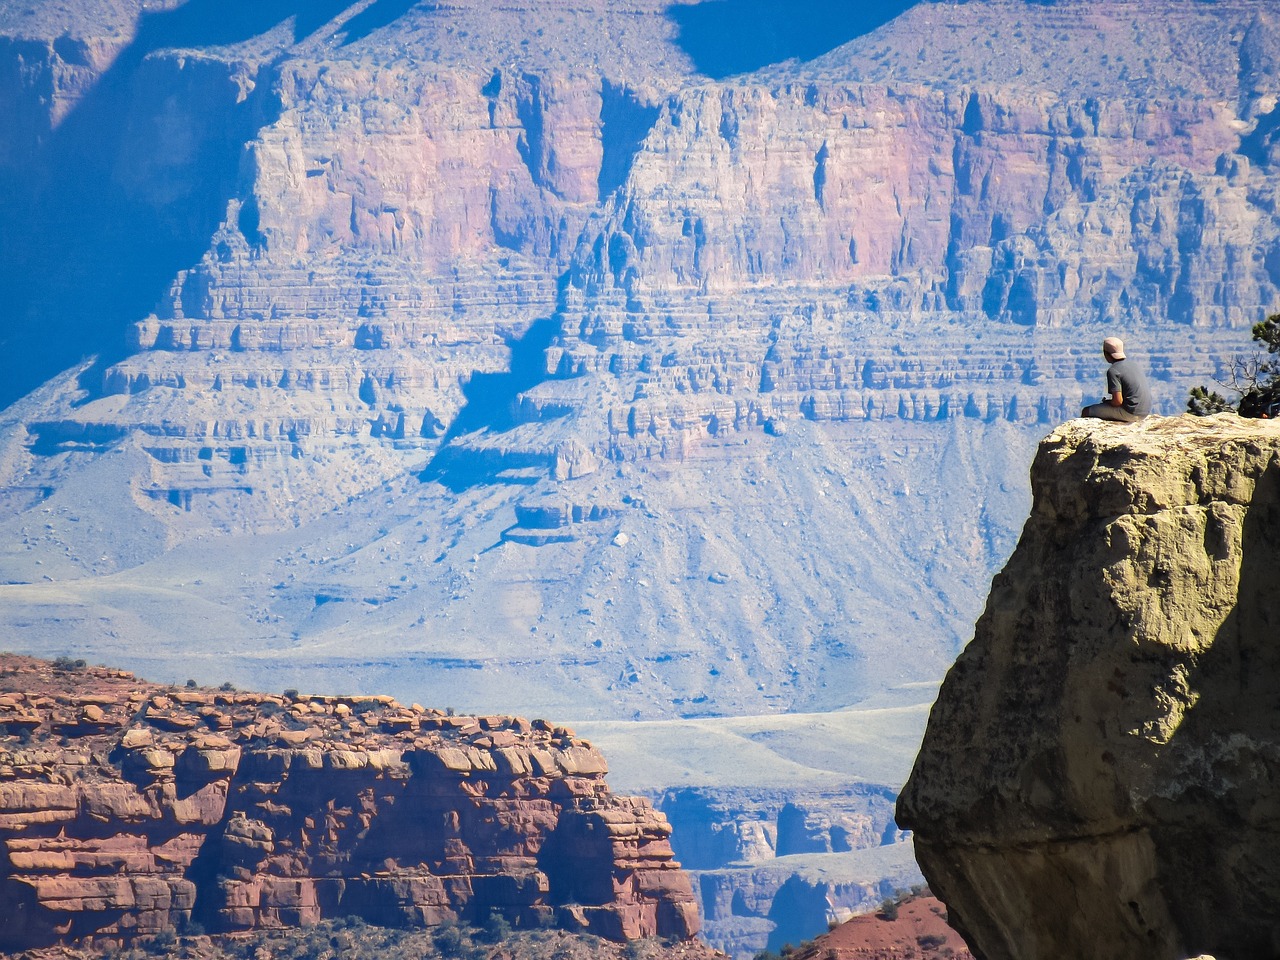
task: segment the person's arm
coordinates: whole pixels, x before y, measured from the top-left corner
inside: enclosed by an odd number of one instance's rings
[[[1123,406],[1122,384],[1120,377],[1115,369],[1113,364],[1107,371],[1107,390],[1110,395],[1104,402],[1114,407],[1119,407]]]

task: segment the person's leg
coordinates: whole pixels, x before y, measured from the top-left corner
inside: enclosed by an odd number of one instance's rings
[[[1093,418],[1119,422],[1135,422],[1144,418],[1129,412],[1122,407],[1117,407],[1105,402],[1101,402],[1085,407],[1082,411],[1081,418]]]

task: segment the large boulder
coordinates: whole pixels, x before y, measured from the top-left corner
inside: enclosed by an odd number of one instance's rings
[[[1280,948],[1280,926],[1274,906],[1280,882],[1276,761],[1280,754],[1280,597],[1275,592],[1280,548],[1280,425],[1227,416],[1155,418],[1131,426],[1073,420],[1043,441],[1031,473],[1035,503],[1017,550],[994,584],[975,636],[943,684],[914,772],[899,801],[899,821],[912,829],[922,870],[978,953],[989,960],[1073,957],[1175,959],[1203,952],[1230,957],[1274,956]]]

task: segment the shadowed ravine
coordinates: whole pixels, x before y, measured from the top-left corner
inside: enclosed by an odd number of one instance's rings
[[[679,41],[701,71],[716,79],[747,72],[790,59],[811,60],[880,27],[914,5],[917,0],[890,0],[874,3],[827,0],[718,0],[704,4],[672,6],[667,15],[679,26]]]

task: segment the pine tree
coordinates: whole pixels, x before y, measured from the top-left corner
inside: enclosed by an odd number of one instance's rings
[[[1188,412],[1198,416],[1206,416],[1234,409],[1241,416],[1253,418],[1272,418],[1280,415],[1280,359],[1267,359],[1280,353],[1280,314],[1273,314],[1264,321],[1254,325],[1251,332],[1253,339],[1267,348],[1267,354],[1235,361],[1229,383],[1223,384],[1241,395],[1234,406],[1222,395],[1202,385],[1191,390],[1187,405]]]

